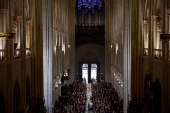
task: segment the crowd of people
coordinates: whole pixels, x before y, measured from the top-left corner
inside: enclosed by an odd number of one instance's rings
[[[93,112],[96,113],[122,113],[123,111],[123,100],[120,100],[118,94],[114,88],[113,88],[111,83],[103,82],[101,82],[97,84],[92,84],[92,98],[91,98],[93,105]]]
[[[83,83],[79,81],[75,81],[71,86],[70,84],[68,88],[66,85],[63,89],[65,91],[61,91],[63,92],[61,98],[60,96],[59,101],[60,102],[56,101],[55,108],[55,113],[61,113],[59,112],[64,113],[84,113],[85,111],[86,94],[86,84]]]
[[[123,113],[123,100],[120,100],[118,94],[114,88],[113,88],[111,83],[109,83],[102,81],[104,82],[96,83],[91,85],[92,92],[91,101],[93,104],[92,108],[90,110],[94,113]],[[63,96],[59,97],[59,101],[56,101],[55,106],[55,112],[53,113],[85,113],[86,107],[86,89],[87,91],[86,83],[84,83],[81,81],[74,81],[74,83],[68,86],[63,87],[62,90],[62,95]]]

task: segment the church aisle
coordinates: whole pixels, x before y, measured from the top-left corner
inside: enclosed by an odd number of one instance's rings
[[[86,94],[86,112],[84,113],[92,113],[91,109],[93,104],[92,105],[91,99],[92,95],[91,88],[91,83],[87,84],[86,85],[87,89]]]

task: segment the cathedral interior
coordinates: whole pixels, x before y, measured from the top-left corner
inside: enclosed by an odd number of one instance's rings
[[[170,113],[170,41],[170,0],[0,0],[0,113],[78,113],[133,113]],[[69,105],[72,101],[75,105]]]

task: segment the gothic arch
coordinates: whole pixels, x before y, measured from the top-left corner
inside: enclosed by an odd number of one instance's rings
[[[153,113],[162,113],[162,91],[160,82],[158,78],[155,80],[155,83],[152,83],[151,88],[152,102],[152,107],[151,105]]]
[[[144,105],[147,112],[150,112],[151,110],[151,73],[149,72],[147,72],[145,77],[144,86]]]
[[[5,113],[5,104],[3,92],[0,87],[0,113]]]
[[[88,52],[84,54],[81,60],[81,61],[86,62],[90,62],[88,61],[93,62],[98,62],[98,58],[97,57],[94,53],[90,52]]]
[[[31,103],[31,98],[30,93],[31,89],[30,91],[30,80],[28,75],[27,74],[26,81],[26,102],[28,105],[29,107]]]
[[[16,113],[20,110],[20,100],[21,102],[20,95],[20,86],[18,82],[18,81],[17,79],[14,85],[13,92],[13,112]]]

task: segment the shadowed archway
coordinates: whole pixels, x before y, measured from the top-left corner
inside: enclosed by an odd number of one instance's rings
[[[0,113],[5,113],[5,103],[3,93],[1,90],[1,87],[0,90]]]
[[[156,79],[154,84],[153,82],[151,86],[152,101],[152,112],[155,113],[162,113],[162,94],[161,85],[159,79]]]
[[[18,113],[20,109],[20,99],[21,101],[20,96],[20,87],[18,81],[16,81],[14,86],[13,93],[13,111],[14,113]]]
[[[27,74],[26,81],[26,102],[30,108],[31,104],[31,103],[30,92],[31,94],[30,89],[30,83],[29,76]]]

